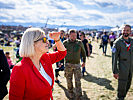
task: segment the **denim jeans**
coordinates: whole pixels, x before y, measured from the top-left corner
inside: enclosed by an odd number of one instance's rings
[[[106,56],[107,47],[107,44],[103,44],[103,54],[104,52]]]
[[[82,67],[82,73],[83,75],[86,70],[85,67],[86,66]],[[82,56],[80,56],[81,60],[82,63],[83,61],[83,60]]]

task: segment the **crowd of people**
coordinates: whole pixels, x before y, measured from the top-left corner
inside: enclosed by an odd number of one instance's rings
[[[64,75],[66,79],[68,92],[69,94],[69,99],[72,100],[76,97],[76,100],[82,100],[81,77],[84,77],[86,70],[85,66],[87,66],[86,61],[86,57],[90,56],[92,52],[92,46],[90,38],[87,37],[85,33],[81,31],[77,31],[73,29],[70,29],[67,34],[62,30],[59,32],[53,32],[49,33],[49,37],[54,40],[54,44],[50,44],[45,33],[42,29],[38,28],[31,28],[33,27],[27,29],[24,33],[21,38],[17,38],[14,42],[16,46],[14,50],[16,53],[16,57],[18,60],[13,64],[10,56],[10,52],[5,52],[5,55],[2,49],[0,51],[2,54],[0,61],[0,76],[3,76],[3,78],[0,77],[0,91],[0,100],[4,98],[8,91],[7,92],[6,84],[10,78],[9,97],[10,100],[21,100],[26,99],[31,100],[33,99],[38,100],[53,100],[52,93],[53,86],[55,81],[56,83],[60,84],[60,80],[58,79],[60,71],[64,71]],[[96,32],[96,35],[91,35],[93,41],[95,38],[97,43],[99,43],[99,48],[102,48],[103,55],[107,56],[107,45],[110,44],[110,48],[112,51],[112,65],[113,75],[115,79],[118,79],[118,91],[116,99],[119,100],[124,100],[129,89],[131,84],[133,67],[132,59],[133,57],[133,39],[128,36],[131,34],[131,26],[126,24],[122,28],[122,35],[118,39],[114,32],[109,33],[104,31],[103,34]],[[76,93],[74,97],[73,84],[73,74],[75,79],[75,85]],[[55,74],[54,76],[52,65],[52,64],[56,63]],[[54,52],[49,52],[51,45]],[[9,44],[4,46],[10,46]],[[11,70],[11,77],[10,74],[10,69]],[[55,75],[55,80],[53,79]],[[100,39],[100,44],[99,42]]]

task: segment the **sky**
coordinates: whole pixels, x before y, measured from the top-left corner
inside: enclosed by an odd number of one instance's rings
[[[44,23],[60,25],[75,25],[79,26],[88,25],[94,26],[99,25],[111,26],[115,27],[117,25],[121,26],[123,23],[127,23],[128,24],[133,25],[133,0],[0,0],[0,22],[9,23],[7,22],[22,23]]]

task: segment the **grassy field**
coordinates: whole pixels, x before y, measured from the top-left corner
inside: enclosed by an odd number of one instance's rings
[[[112,77],[111,57],[111,52],[110,47],[108,44],[107,56],[102,55],[102,49],[99,49],[99,44],[95,42],[92,42],[93,46],[93,52],[91,56],[92,57],[87,58],[86,67],[86,72],[84,77],[82,77],[81,82],[82,82],[83,100],[115,100],[116,96],[117,84],[117,80]],[[62,82],[59,85],[55,83],[54,85],[54,89],[53,94],[54,100],[69,100],[68,97],[67,87],[66,80],[64,76],[64,72],[60,72],[60,75],[59,80]],[[12,46],[8,48],[6,47],[2,48],[6,51],[10,51],[11,52],[11,56],[13,60],[14,64],[16,59],[15,57],[15,53]],[[126,100],[133,100],[133,85],[132,85],[127,95]],[[8,100],[8,94],[4,99],[4,100]],[[55,68],[55,63],[53,66],[54,70]],[[9,87],[9,82],[8,84],[8,89]]]

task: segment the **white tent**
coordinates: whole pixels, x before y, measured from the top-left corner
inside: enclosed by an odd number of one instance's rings
[[[114,32],[120,31],[119,30],[119,28],[117,27],[115,27],[110,30]]]

